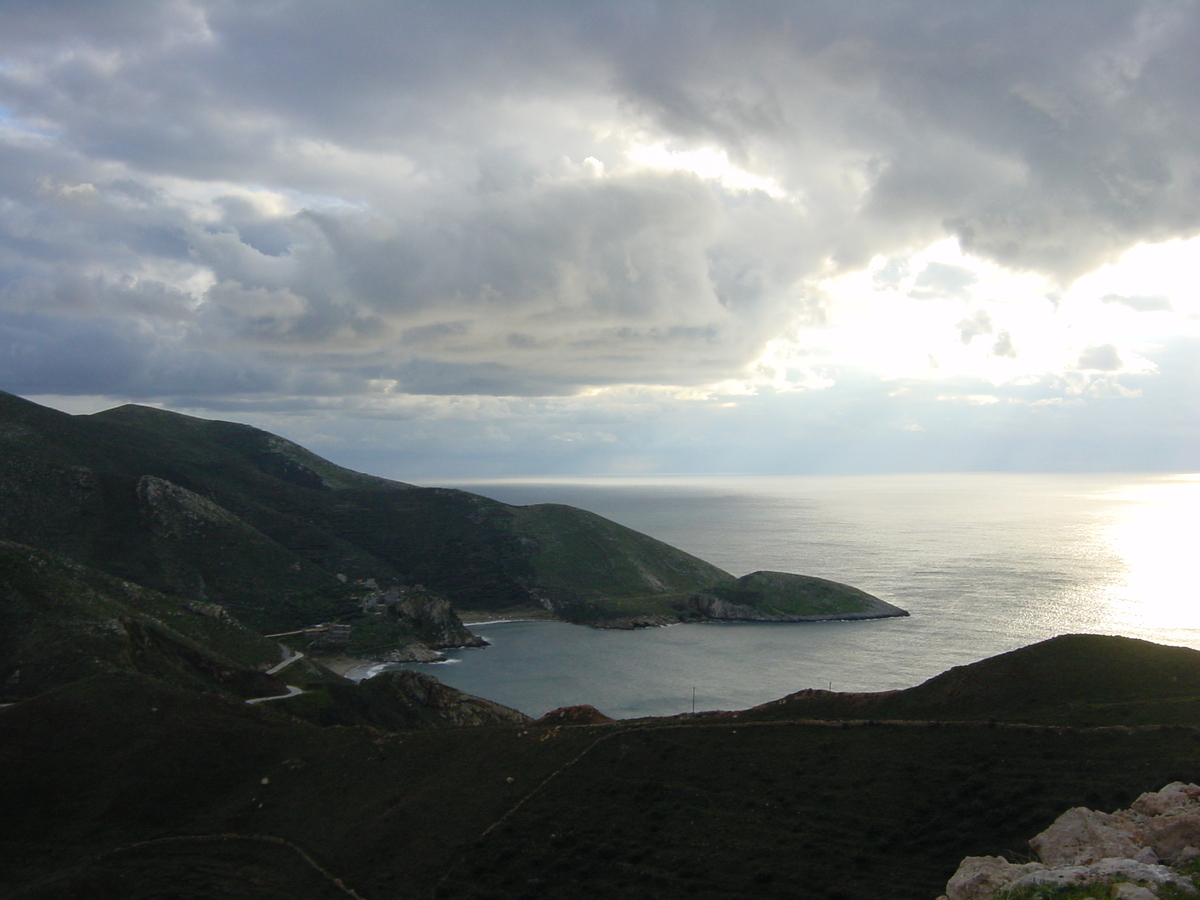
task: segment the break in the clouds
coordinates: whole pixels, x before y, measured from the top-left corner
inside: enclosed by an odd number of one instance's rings
[[[1177,360],[1200,349],[1195,263],[1200,250],[1200,10],[1194,2],[606,3],[162,2],[9,2],[0,7],[0,388],[80,407],[134,399],[249,419],[347,454],[367,440],[409,449],[408,465],[431,459],[504,470],[818,469],[822,452],[857,434],[879,448],[869,468],[889,465],[888,434],[953,467],[996,466],[997,449],[1068,439],[1040,410],[1094,428],[1124,420],[1151,446],[1200,447],[1195,401],[1181,408],[1152,398],[1195,396],[1197,373]],[[1065,465],[1057,443],[1042,462],[1014,449],[1013,466]],[[808,442],[804,453],[770,454],[762,446],[780,440]],[[772,423],[804,420],[803,435],[777,436]],[[1112,465],[1139,467],[1132,449]]]

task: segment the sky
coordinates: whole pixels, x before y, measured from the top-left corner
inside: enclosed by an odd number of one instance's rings
[[[0,388],[78,414],[132,401],[265,427],[346,465],[403,480],[680,473],[809,474],[924,471],[1200,471],[1200,5],[1192,0],[764,2],[464,2],[3,0],[0,4]]]

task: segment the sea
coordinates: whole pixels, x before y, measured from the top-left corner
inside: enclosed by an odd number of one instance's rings
[[[445,663],[416,667],[455,687],[538,716],[563,705],[590,704],[613,718],[672,715],[693,711],[744,709],[807,688],[871,692],[910,687],[946,670],[1068,632],[1121,635],[1200,649],[1200,474],[1094,475],[970,473],[799,477],[723,476],[472,482],[449,484],[512,504],[563,503],[588,509],[701,557],[738,576],[757,570],[791,571],[851,584],[909,611],[909,617],[857,622],[692,624],[632,631],[598,630],[551,621],[499,622],[474,626],[490,647],[450,652]]]

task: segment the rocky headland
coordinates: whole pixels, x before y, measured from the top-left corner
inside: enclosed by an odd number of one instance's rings
[[[757,571],[736,579],[716,583],[702,590],[683,595],[660,598],[657,602],[661,612],[593,619],[584,623],[604,628],[628,629],[701,622],[792,622],[847,621],[909,616],[908,612],[852,586],[812,576],[770,571]]]

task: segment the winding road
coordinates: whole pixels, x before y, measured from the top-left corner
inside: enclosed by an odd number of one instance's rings
[[[288,648],[280,643],[280,649],[286,655],[282,661],[266,671],[265,674],[274,675],[287,666],[303,658],[304,654],[298,651],[290,651],[290,657]],[[287,693],[279,695],[249,699],[245,701],[248,705],[295,696],[306,692],[301,689],[289,684]]]

